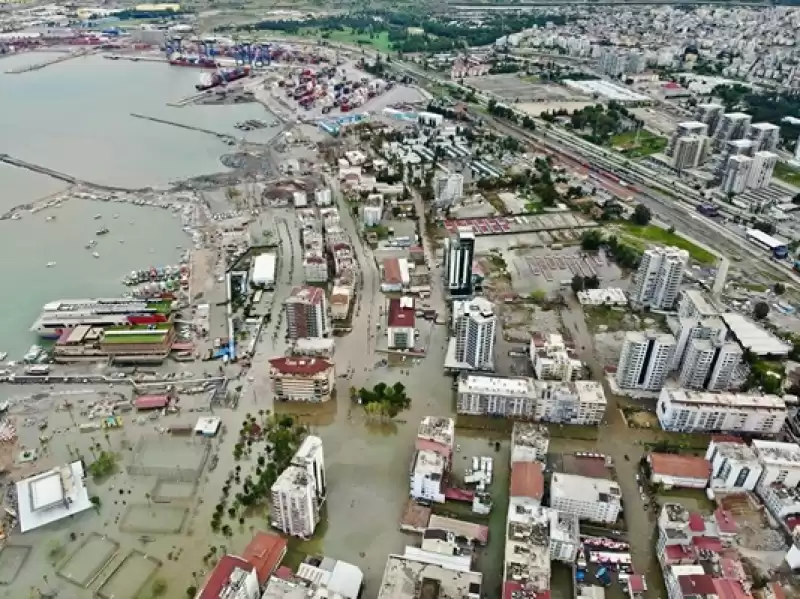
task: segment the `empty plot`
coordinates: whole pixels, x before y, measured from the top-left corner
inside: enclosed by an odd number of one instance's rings
[[[14,545],[6,545],[0,552],[0,585],[11,585],[14,581],[22,568],[31,550],[30,546]]]
[[[190,482],[196,481],[200,476],[207,460],[210,448],[208,443],[201,439],[193,438],[189,439],[163,436],[140,439],[135,449],[132,461],[128,469],[130,474],[136,476],[155,476],[163,480]]]
[[[57,570],[57,574],[63,578],[83,588],[88,587],[101,571],[114,556],[119,549],[119,545],[115,540],[93,533],[86,537],[83,543],[74,551],[63,565]]]
[[[189,500],[194,496],[196,488],[195,483],[172,481],[158,481],[153,491],[153,498],[157,501],[165,501],[174,500],[172,501]]]
[[[189,513],[189,508],[184,505],[178,505],[155,503],[149,504],[133,504],[129,505],[120,523],[120,530],[125,532],[138,533],[174,534],[180,532]]]
[[[136,599],[142,590],[157,573],[161,565],[158,560],[141,552],[135,550],[127,554],[123,560],[103,582],[97,592],[97,596],[103,599]]]

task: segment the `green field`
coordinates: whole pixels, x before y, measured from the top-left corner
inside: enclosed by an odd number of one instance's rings
[[[166,335],[165,333],[158,333],[154,334],[136,334],[126,335],[104,336],[103,341],[104,343],[117,344],[135,344],[139,343],[144,344],[149,344],[162,343]]]
[[[172,327],[172,324],[168,322],[162,322],[162,323],[131,325],[125,325],[109,326],[104,329],[107,332],[132,331],[166,331]]]
[[[375,49],[388,54],[391,50],[391,44],[386,31],[374,34],[372,38],[367,34],[357,34],[350,28],[325,32],[324,34],[318,28],[303,28],[298,31],[298,35],[305,37],[314,37],[321,41],[324,40],[355,45],[371,46]]]
[[[659,152],[663,151],[667,144],[667,139],[663,137],[653,134],[641,128],[638,133],[638,144],[637,141],[637,131],[630,131],[616,135],[611,138],[610,144],[614,149],[631,158],[635,158],[647,156]]]
[[[787,183],[800,187],[800,169],[795,168],[784,162],[778,162],[775,167],[774,172],[774,176]]]
[[[667,245],[674,246],[688,251],[693,260],[701,264],[710,265],[716,263],[716,256],[686,239],[674,233],[654,225],[641,226],[627,222],[622,224],[623,229],[625,234],[642,241]]]

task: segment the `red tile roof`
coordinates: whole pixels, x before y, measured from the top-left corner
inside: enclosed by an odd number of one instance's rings
[[[682,575],[677,578],[681,591],[684,596],[691,595],[712,595],[716,593],[716,589],[713,582],[714,579],[709,574],[695,574],[691,575]]]
[[[415,442],[415,449],[422,451],[431,451],[438,454],[447,460],[451,460],[452,449],[448,446],[429,439],[417,438]]]
[[[541,466],[535,462],[515,462],[512,467],[510,489],[510,495],[513,497],[526,497],[539,500],[543,497],[544,491],[544,478]]]
[[[169,403],[169,395],[144,395],[138,397],[134,402],[134,407],[141,410],[152,409],[158,409],[166,407]]]
[[[506,581],[503,585],[502,595],[503,599],[511,599],[514,593],[524,590],[522,583],[514,581]],[[529,591],[523,596],[527,598],[544,599],[550,599],[551,595],[550,590],[534,593]]]
[[[735,443],[746,444],[746,442],[740,437],[734,435],[726,434],[720,434],[711,436],[711,441],[718,443],[724,442],[731,443]]]
[[[258,531],[243,552],[242,557],[255,567],[257,575],[259,580],[259,584],[263,586],[282,560],[287,550],[287,541],[283,538],[275,534]]]
[[[711,464],[704,458],[697,456],[680,455],[659,453],[651,453],[649,459],[653,473],[658,475],[701,480],[706,480],[710,477],[711,471]]]
[[[688,547],[680,545],[667,545],[664,549],[664,554],[668,563],[673,563],[682,561],[688,558],[694,558],[694,552]]]
[[[639,575],[630,575],[628,579],[628,585],[630,593],[641,593],[647,590],[646,582],[643,576]]]
[[[291,581],[294,577],[294,574],[290,568],[286,566],[281,566],[276,569],[274,576],[283,580]]]
[[[331,362],[325,359],[316,357],[282,357],[269,360],[271,367],[283,374],[306,375],[315,375],[323,372],[333,366]]]
[[[695,532],[704,532],[706,527],[705,522],[703,517],[700,513],[696,512],[691,512],[689,515],[688,524],[690,531]]]
[[[793,532],[796,527],[800,525],[800,516],[787,516],[785,519],[785,523],[789,531]]]
[[[301,300],[313,304],[321,303],[324,298],[325,293],[323,289],[317,287],[307,286],[299,286],[293,288],[289,296],[289,300]]]
[[[731,512],[718,508],[714,513],[714,517],[721,534],[734,535],[738,533],[739,527]]]
[[[402,279],[399,258],[388,258],[383,261],[383,267],[384,273],[383,282],[387,284],[397,285],[402,283]]]
[[[749,594],[745,592],[740,582],[735,580],[720,578],[714,578],[713,583],[717,594],[720,599],[741,599],[752,598]]]
[[[213,569],[196,599],[219,599],[221,593],[228,582],[232,573],[238,568],[249,572],[254,571],[254,567],[242,558],[229,555],[224,555]]]
[[[412,301],[409,306],[403,306],[403,300],[408,301],[411,298],[403,298],[402,300],[398,298],[390,299],[388,315],[388,327],[395,327],[412,328],[415,324],[415,312]]]

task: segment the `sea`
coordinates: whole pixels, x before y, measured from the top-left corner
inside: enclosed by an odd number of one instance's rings
[[[23,74],[9,74],[5,72],[45,61],[57,54],[32,52],[0,58],[0,152],[99,184],[136,188],[164,185],[190,177],[226,171],[219,158],[230,148],[211,135],[135,118],[133,112],[242,137],[233,124],[248,119],[275,120],[261,104],[173,107],[168,105],[194,93],[202,72],[196,69],[175,67],[153,62],[114,61],[98,56],[76,58]],[[26,215],[20,220],[0,220],[0,351],[8,352],[10,359],[19,358],[37,338],[28,330],[45,302],[60,299],[119,296],[125,290],[120,279],[133,270],[177,263],[183,248],[192,246],[179,221],[170,211],[124,204],[73,200],[61,206]],[[63,182],[0,163],[0,213],[65,189]],[[268,141],[274,134],[273,128],[246,133],[248,142]],[[96,237],[95,231],[103,226],[110,229],[108,236]],[[90,238],[99,242],[92,251],[84,249]]]

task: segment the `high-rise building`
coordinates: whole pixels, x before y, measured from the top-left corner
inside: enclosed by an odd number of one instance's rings
[[[444,207],[449,206],[463,197],[464,177],[461,173],[448,173],[439,175],[435,181],[435,196],[437,204]]]
[[[661,388],[671,367],[676,346],[675,338],[669,334],[631,331],[626,334],[621,351],[616,374],[616,381],[620,388],[627,389],[639,389],[655,391]]]
[[[748,187],[754,189],[758,189],[766,187],[771,183],[773,172],[778,160],[778,156],[770,151],[757,151],[754,156],[748,179]]]
[[[709,130],[707,124],[699,121],[686,121],[678,124],[675,130],[671,136],[665,152],[666,155],[671,157],[674,156],[677,142],[680,138],[691,136],[707,136]]]
[[[660,247],[644,251],[640,265],[634,277],[633,284],[630,294],[630,301],[636,305],[650,307],[656,309],[671,309],[676,301],[685,268],[689,260],[689,255],[687,251],[673,247]]]
[[[724,112],[724,108],[722,105],[713,103],[706,103],[702,104],[697,104],[694,119],[707,125],[710,134],[714,133],[719,123]]]
[[[475,236],[471,229],[465,228],[460,228],[455,233],[445,240],[444,257],[444,273],[447,292],[452,296],[471,296],[473,291],[472,278],[472,265],[474,256]]]
[[[708,339],[695,338],[691,340],[686,350],[679,377],[680,385],[685,388],[694,389],[706,389],[710,391],[727,391],[731,386],[736,370],[742,359],[742,349],[734,342],[725,340],[725,331],[721,331],[717,337]]]
[[[738,194],[742,193],[747,189],[752,167],[753,159],[746,156],[731,156],[728,160],[722,177],[721,190],[727,194]]]
[[[756,123],[751,125],[747,138],[754,142],[756,151],[765,151],[774,152],[777,148],[780,138],[780,127],[771,123]]]
[[[695,168],[701,164],[705,159],[709,142],[708,136],[691,135],[681,137],[676,140],[672,155],[674,168],[679,171]]]
[[[317,436],[307,436],[293,458],[290,465],[280,475],[271,488],[270,519],[272,526],[291,536],[306,538],[312,536],[320,518],[320,508],[326,497],[326,483],[322,441]]]
[[[331,331],[330,317],[328,311],[327,299],[323,289],[315,287],[295,287],[284,303],[286,315],[288,336],[292,341],[301,338],[316,338],[327,337]]]
[[[742,139],[727,142],[721,152],[714,172],[717,178],[722,179],[726,167],[729,159],[733,156],[744,156],[752,158],[755,153],[755,144],[752,140]]]
[[[477,297],[470,300],[466,300],[453,302],[453,329],[455,337],[451,339],[446,360],[446,366],[456,368],[487,370],[493,370],[493,364],[497,319],[492,302],[482,297]]]
[[[720,122],[714,134],[714,145],[717,150],[722,150],[728,141],[743,139],[747,138],[752,118],[751,116],[745,113],[735,112],[722,115]]]

